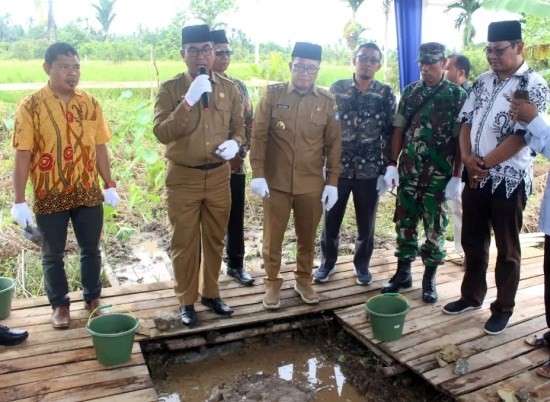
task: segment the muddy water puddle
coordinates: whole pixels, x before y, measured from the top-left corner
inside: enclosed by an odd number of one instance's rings
[[[215,387],[226,389],[223,401],[291,401],[296,402],[312,400],[318,402],[333,402],[338,401],[355,402],[366,401],[357,392],[342,373],[339,364],[329,360],[321,353],[316,345],[296,338],[279,340],[275,345],[252,344],[223,355],[192,363],[174,365],[168,368],[161,380],[156,381],[156,388],[161,396],[161,401],[170,402],[180,401],[199,402],[207,401]],[[296,387],[305,392],[304,394],[295,393]],[[246,386],[253,390],[243,395]],[[255,395],[260,396],[267,399],[252,399]],[[292,399],[287,399],[292,395],[297,395]],[[194,357],[188,357],[191,361]]]

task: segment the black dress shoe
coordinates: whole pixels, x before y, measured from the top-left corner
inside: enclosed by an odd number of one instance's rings
[[[5,326],[0,325],[0,345],[11,346],[17,345],[27,339],[29,333],[25,330],[15,329],[11,329]]]
[[[255,279],[250,276],[242,267],[238,268],[233,268],[227,267],[227,275],[231,276],[231,277],[235,278],[235,280],[241,284],[248,286],[252,286],[254,283]]]
[[[179,307],[179,311],[182,323],[185,325],[190,327],[195,325],[197,322],[197,315],[193,305],[180,305]]]
[[[205,306],[209,307],[213,312],[219,315],[230,315],[233,313],[233,309],[226,304],[219,298],[211,298],[201,297],[201,303]]]

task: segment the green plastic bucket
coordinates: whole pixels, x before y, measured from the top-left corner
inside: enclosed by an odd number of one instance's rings
[[[136,330],[139,326],[139,320],[135,317],[127,314],[117,313],[111,313],[99,316],[89,320],[86,328],[92,337],[93,343],[96,353],[97,359],[102,365],[109,366],[116,365],[124,363],[130,359],[132,347]]]
[[[409,301],[402,295],[398,293],[386,293],[371,297],[364,304],[370,319],[374,337],[379,340],[388,342],[397,340],[401,337],[406,315],[410,309]]]
[[[4,277],[0,277],[0,320],[6,319],[10,316],[11,310],[11,305],[14,291],[15,287],[15,281],[12,279]]]

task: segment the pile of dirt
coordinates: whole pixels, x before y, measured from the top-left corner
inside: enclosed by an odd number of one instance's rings
[[[259,402],[309,402],[314,400],[315,396],[314,392],[301,384],[297,384],[291,381],[287,381],[272,375],[259,374],[253,375],[244,375],[233,382],[216,386],[210,393],[206,401],[209,402],[242,402],[240,401]]]

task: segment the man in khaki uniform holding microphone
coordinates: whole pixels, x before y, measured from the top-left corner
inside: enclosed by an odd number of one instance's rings
[[[293,50],[290,63],[291,81],[287,83],[270,85],[265,96],[261,99],[255,115],[250,158],[253,174],[250,186],[252,192],[264,198],[263,247],[264,267],[267,275],[264,281],[266,289],[263,304],[266,309],[279,309],[282,279],[279,275],[283,237],[292,210],[294,214],[295,228],[297,239],[297,267],[294,273],[296,281],[294,288],[306,304],[318,303],[319,299],[311,284],[316,232],[323,210],[330,210],[337,200],[337,186],[340,169],[341,146],[340,125],[335,119],[336,107],[333,97],[329,92],[314,85],[320,66],[322,50],[319,45],[301,42],[297,42]],[[326,181],[323,176],[323,163],[326,163]]]
[[[168,215],[172,226],[171,253],[175,279],[175,291],[180,305],[179,309],[183,324],[191,326],[198,322],[194,306],[200,292],[202,304],[210,308],[215,314],[230,315],[234,311],[219,298],[218,279],[221,264],[225,231],[228,223],[231,200],[229,183],[230,167],[226,161],[234,157],[244,139],[244,128],[239,96],[234,83],[210,71],[214,60],[213,45],[208,25],[185,26],[182,30],[182,49],[180,53],[188,68],[187,72],[178,75],[162,84],[156,98],[153,130],[159,141],[166,145],[167,168],[165,180]],[[199,272],[201,272],[201,288],[199,293]]]

